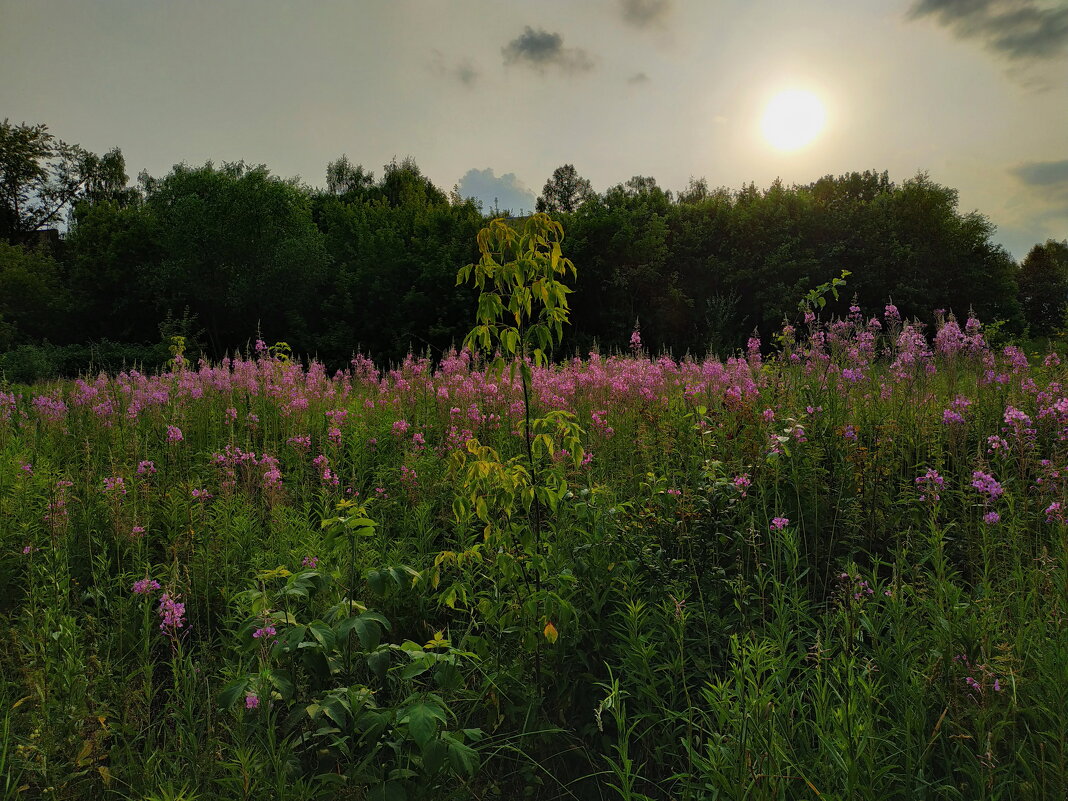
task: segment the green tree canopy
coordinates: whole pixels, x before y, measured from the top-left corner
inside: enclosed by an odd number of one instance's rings
[[[542,193],[536,201],[536,211],[551,213],[563,212],[568,213],[576,211],[580,206],[594,195],[590,181],[579,176],[573,164],[566,164],[557,168],[544,186]]]
[[[163,179],[145,179],[146,207],[152,218],[162,261],[147,279],[160,315],[169,312],[178,315],[188,307],[205,326],[211,347],[217,352],[248,340],[260,328],[268,338],[285,339],[298,348],[308,348],[328,260],[322,235],[313,222],[308,191],[299,184],[272,176],[266,167],[227,162],[217,168],[210,162],[201,167],[178,165]]]
[[[1049,335],[1064,325],[1066,307],[1068,303],[1068,241],[1062,242],[1049,239],[1046,243],[1034,246],[1023,261],[1019,276],[1020,301],[1032,333],[1036,335]]]
[[[98,156],[80,147],[56,139],[43,124],[12,124],[6,119],[0,125],[0,236],[12,243],[24,242],[31,233],[63,221],[65,215],[78,201],[129,200],[130,194],[123,156],[117,148]]]
[[[60,267],[50,255],[44,252],[0,242],[0,352],[27,341],[63,339],[63,319],[70,308],[70,296],[61,280]]]

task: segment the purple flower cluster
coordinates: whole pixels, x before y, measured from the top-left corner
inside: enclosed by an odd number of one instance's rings
[[[149,578],[145,578],[135,582],[131,589],[134,594],[147,595],[154,591],[161,589],[161,584],[157,581]]]
[[[1057,523],[1064,524],[1066,521],[1066,516],[1062,508],[1062,504],[1060,502],[1054,501],[1045,509],[1046,519],[1048,523]]]
[[[104,493],[118,497],[125,496],[127,493],[123,477],[106,477],[104,480]]]
[[[984,495],[987,502],[995,500],[1003,494],[1004,490],[1002,486],[992,475],[979,471],[974,471],[972,475],[973,480],[971,486]]]
[[[964,422],[963,416],[957,411],[947,409],[943,411],[942,420],[943,424],[948,425],[960,424]]]
[[[171,637],[176,636],[178,632],[185,624],[185,605],[177,600],[177,598],[169,593],[164,593],[160,598],[158,613],[161,619],[160,629]]]
[[[919,497],[920,501],[930,500],[933,501],[940,501],[940,496],[939,492],[944,488],[944,480],[936,470],[932,469],[928,469],[925,475],[915,478],[915,485],[924,492]]]

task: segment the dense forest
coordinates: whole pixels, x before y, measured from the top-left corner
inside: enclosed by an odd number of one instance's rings
[[[119,150],[99,156],[55,139],[45,126],[4,122],[0,134],[0,365],[14,381],[166,357],[170,337],[185,336],[187,351],[215,357],[246,348],[253,339],[286,340],[294,351],[340,365],[359,350],[385,362],[414,351],[438,355],[461,340],[471,323],[472,291],[455,285],[456,268],[476,259],[475,236],[488,216],[476,201],[437,188],[410,158],[385,165],[380,177],[343,157],[328,165],[324,189],[274,176],[266,166],[240,163],[178,165],[160,179],[144,173],[131,185]],[[849,271],[845,305],[854,294],[865,309],[893,300],[904,315],[928,321],[935,308],[1001,322],[1010,334],[1050,335],[1061,326],[1068,289],[1068,245],[1054,241],[1035,246],[1021,266],[991,239],[994,227],[982,214],[960,212],[956,192],[921,174],[900,183],[875,170],[823,177],[806,185],[711,189],[703,178],[676,193],[641,175],[599,193],[569,165],[563,165],[546,182],[537,207],[559,218],[567,234],[564,251],[580,268],[565,351],[623,347],[637,325],[647,346],[680,354],[731,353],[755,330],[766,336],[796,312],[798,300],[814,287]]]

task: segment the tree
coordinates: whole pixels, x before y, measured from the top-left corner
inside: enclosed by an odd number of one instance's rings
[[[209,162],[202,167],[177,166],[163,179],[145,178],[146,205],[162,259],[160,265],[145,276],[160,315],[169,311],[178,316],[187,306],[206,328],[210,344],[217,355],[246,342],[260,328],[265,336],[289,341],[297,350],[307,350],[309,327],[318,315],[319,295],[327,261],[323,237],[312,220],[310,196],[302,185],[271,175],[267,167],[225,162],[219,169]]]
[[[327,189],[330,194],[341,196],[348,196],[365,192],[374,186],[374,177],[373,172],[364,170],[362,164],[354,167],[346,155],[343,155],[334,161],[327,163]]]
[[[126,342],[151,341],[158,335],[158,324],[165,310],[156,309],[157,279],[163,255],[154,213],[143,203],[134,203],[124,206],[114,202],[84,203],[77,205],[64,247],[65,284],[74,298],[68,324],[84,339],[108,339]],[[173,312],[179,315],[183,309],[177,308]]]
[[[317,319],[317,352],[325,358],[347,359],[356,347],[384,359],[402,359],[411,347],[420,351],[428,346],[435,354],[461,341],[473,295],[467,287],[454,287],[455,264],[467,262],[478,256],[474,241],[484,221],[476,202],[468,200],[439,201],[445,195],[419,175],[417,166],[389,165],[380,182],[360,193],[336,196],[323,193],[314,198],[313,213],[324,236],[330,262],[328,282],[321,294],[321,313]],[[388,196],[396,196],[398,203],[387,202]]]
[[[407,157],[398,163],[395,158],[390,164],[384,166],[384,173],[380,188],[382,194],[391,206],[425,206],[448,205],[448,196],[439,189],[423,174],[413,158]]]
[[[566,164],[554,170],[552,177],[545,184],[542,194],[536,201],[536,211],[554,213],[563,212],[572,213],[594,194],[589,180],[579,176],[574,166],[570,164]]]
[[[1060,242],[1051,239],[1044,244],[1034,246],[1023,261],[1019,274],[1020,301],[1033,335],[1049,335],[1063,324],[1068,296],[1068,241]]]
[[[56,139],[45,125],[13,124],[6,119],[0,126],[0,236],[12,243],[23,243],[33,232],[57,223],[78,201],[129,200],[124,159],[117,147],[100,157],[76,145],[71,145]]]
[[[54,340],[63,338],[63,327],[70,308],[69,294],[60,277],[58,265],[49,254],[38,250],[30,250],[0,242],[0,352],[20,343],[46,338]]]

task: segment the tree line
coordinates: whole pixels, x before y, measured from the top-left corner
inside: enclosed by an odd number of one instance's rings
[[[410,158],[386,164],[380,176],[342,157],[327,166],[325,188],[275,176],[265,166],[233,163],[176,166],[164,177],[141,176],[131,184],[120,150],[98,156],[54,139],[45,126],[4,122],[0,129],[0,352],[38,353],[45,346],[75,354],[60,367],[70,372],[104,344],[127,359],[165,353],[164,342],[175,334],[213,358],[245,348],[255,338],[287,341],[294,350],[338,366],[359,350],[385,362],[415,350],[436,354],[459,343],[471,324],[474,297],[454,280],[458,267],[477,260],[476,234],[487,220],[478,202],[437,188]],[[572,165],[563,165],[548,179],[536,207],[563,222],[565,254],[578,266],[571,326],[564,349],[624,348],[637,325],[648,348],[730,354],[755,330],[766,336],[795,312],[803,294],[848,270],[851,274],[843,305],[854,295],[864,309],[876,309],[892,299],[903,314],[930,321],[935,308],[1004,322],[1008,332],[1046,335],[1062,327],[1068,291],[1068,244],[1052,241],[1035,246],[1021,265],[991,240],[995,228],[985,216],[958,210],[957,193],[922,174],[897,184],[884,172],[855,172],[803,185],[712,189],[701,179],[676,194],[641,175],[597,193]],[[44,233],[65,227],[62,238]]]

